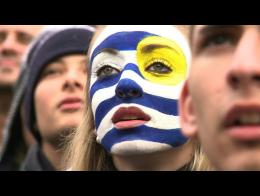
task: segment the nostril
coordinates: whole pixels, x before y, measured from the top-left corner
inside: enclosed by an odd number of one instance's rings
[[[143,96],[142,95],[143,93],[143,92],[142,88],[134,81],[132,79],[128,79],[124,78],[125,79],[120,80],[115,90],[115,93],[118,98],[124,99],[128,99],[128,100]]]
[[[128,94],[130,97],[140,97],[141,95],[140,91],[139,91],[135,89],[131,90],[130,90]]]
[[[121,98],[125,98],[126,96],[126,94],[121,90],[117,90],[116,92],[117,96]]]
[[[230,83],[232,87],[237,87],[239,84],[239,78],[235,76],[230,76],[229,79],[229,83]]]
[[[254,81],[256,81],[260,82],[260,75],[255,75],[252,77]]]

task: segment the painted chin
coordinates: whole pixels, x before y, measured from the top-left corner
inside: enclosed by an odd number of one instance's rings
[[[111,150],[110,152],[115,155],[126,156],[141,155],[146,154],[150,154],[154,153],[168,150],[172,148],[170,145],[161,143],[154,142],[141,140],[136,140],[132,141],[126,141],[118,143],[112,146]]]

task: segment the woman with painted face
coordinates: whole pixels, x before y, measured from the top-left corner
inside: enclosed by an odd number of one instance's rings
[[[196,140],[191,140],[183,136],[180,129],[177,107],[179,93],[188,72],[190,57],[190,52],[186,38],[177,26],[114,26],[101,26],[94,36],[89,51],[89,74],[86,92],[86,103],[84,111],[84,119],[70,142],[67,153],[67,169],[72,170],[185,170],[206,170],[208,166]]]

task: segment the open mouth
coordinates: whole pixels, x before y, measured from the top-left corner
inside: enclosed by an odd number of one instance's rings
[[[142,125],[146,123],[151,120],[151,117],[143,112],[142,110],[136,107],[131,107],[125,108],[127,107],[121,107],[123,108],[119,108],[115,113],[112,118],[112,121],[116,129],[127,129],[137,127]]]
[[[228,129],[228,134],[232,137],[239,140],[248,141],[260,140],[260,108],[254,107],[237,107],[235,108],[234,108],[227,114],[226,119],[225,125]]]

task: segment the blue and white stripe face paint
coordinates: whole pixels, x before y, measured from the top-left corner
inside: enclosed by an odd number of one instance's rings
[[[111,26],[106,27],[98,37],[92,47],[90,54],[91,75],[90,88],[90,97],[97,135],[97,140],[107,151],[117,155],[132,155],[157,152],[180,146],[186,143],[187,139],[181,134],[177,109],[178,99],[184,80],[188,73],[188,66],[190,62],[190,50],[186,39],[178,29],[172,26],[130,26]]]

